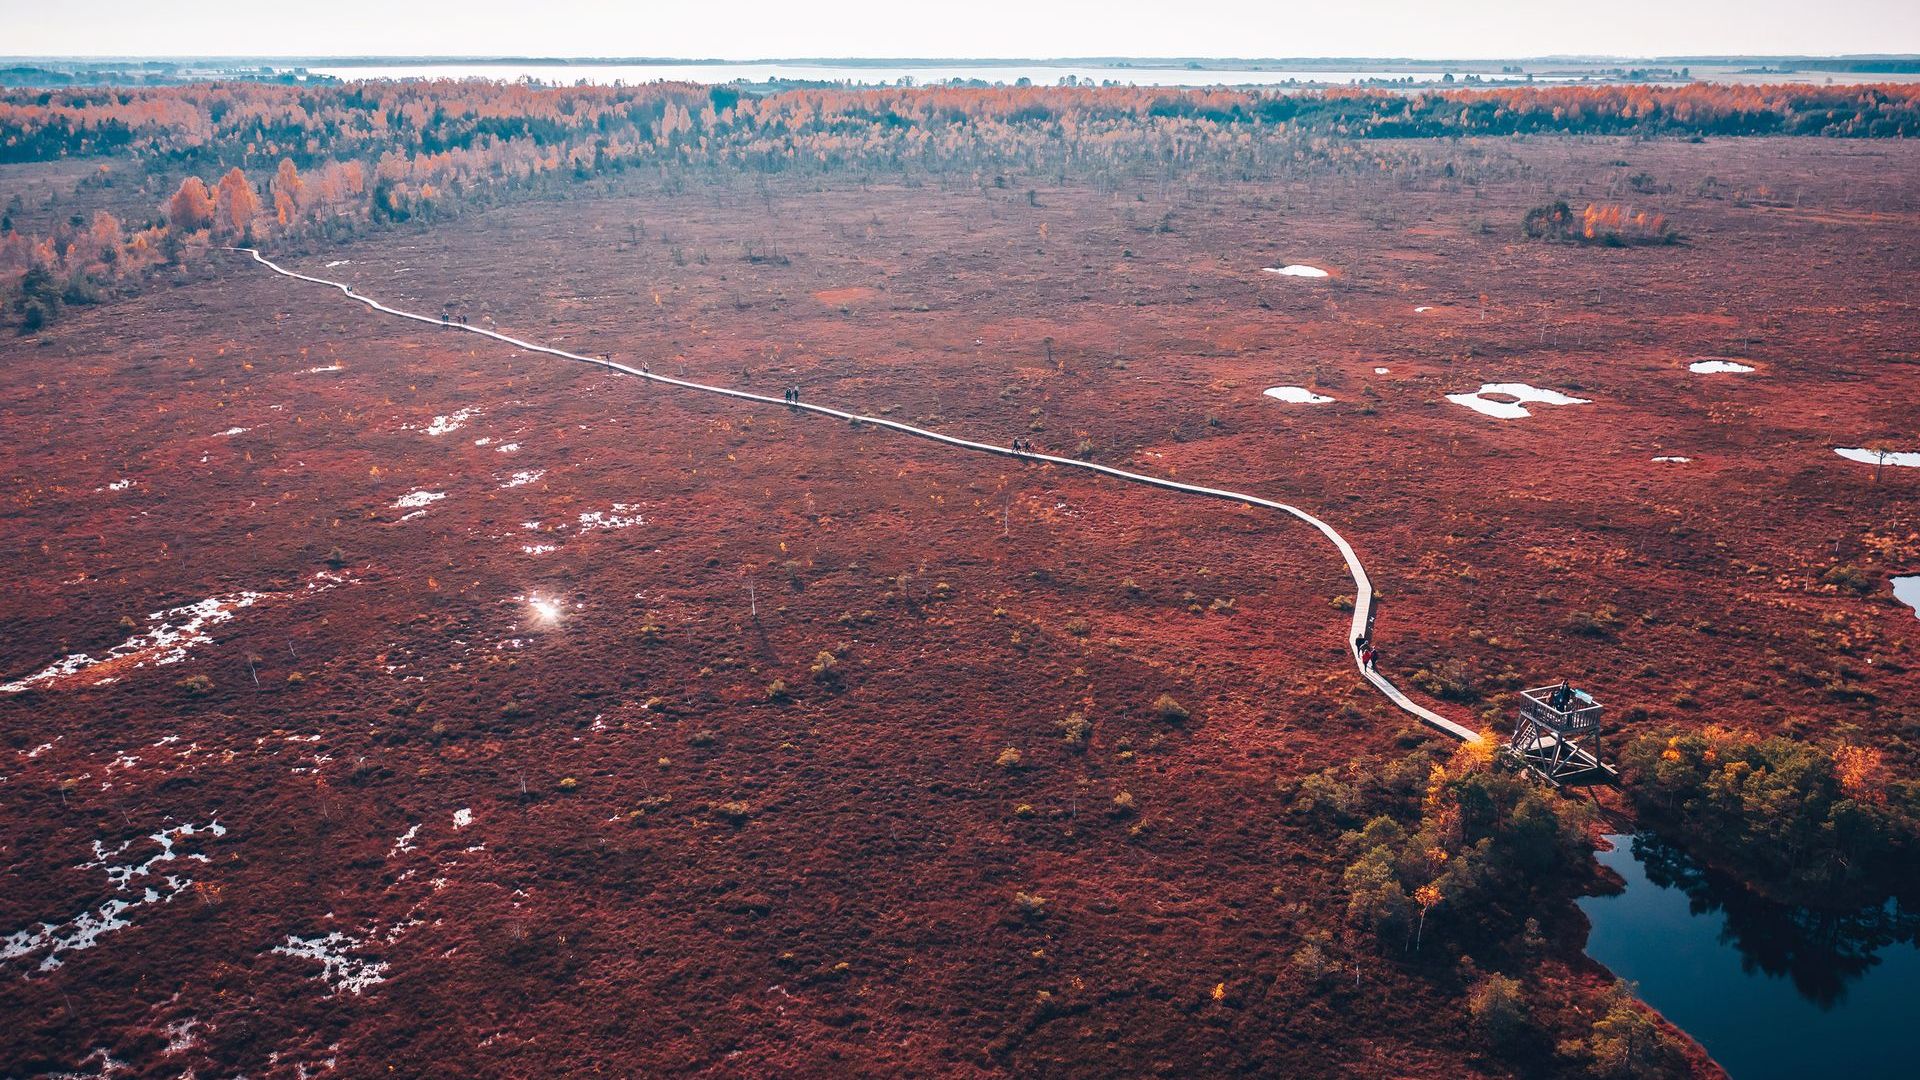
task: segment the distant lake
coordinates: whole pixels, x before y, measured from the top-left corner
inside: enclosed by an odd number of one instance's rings
[[[690,64],[571,64],[447,62],[443,63],[344,65],[309,67],[311,72],[343,79],[473,78],[512,82],[524,78],[568,86],[582,80],[596,84],[672,81],[724,83],[742,80],[761,84],[769,79],[891,85],[910,78],[917,85],[945,84],[955,79],[1012,85],[1024,77],[1036,85],[1057,85],[1069,76],[1080,83],[1155,86],[1257,86],[1304,82],[1343,84],[1373,80],[1439,81],[1441,71],[1238,70],[1176,67],[1127,67],[949,64],[909,67],[871,67],[862,65],[790,63]],[[1490,70],[1454,69],[1456,80],[1473,73],[1487,79],[1513,78]]]
[[[1598,859],[1626,879],[1626,890],[1618,896],[1582,898],[1579,903],[1593,925],[1585,951],[1621,978],[1637,983],[1640,996],[1703,1045],[1735,1080],[1765,1080],[1827,1076],[1858,1080],[1903,1080],[1917,1075],[1911,1040],[1920,1013],[1920,912],[1902,909],[1895,903],[1844,912],[1775,904],[1696,865],[1683,853],[1650,834],[1611,837],[1614,847]]]

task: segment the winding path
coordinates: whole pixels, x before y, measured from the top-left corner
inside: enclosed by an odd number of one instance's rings
[[[290,271],[269,260],[254,248],[234,247],[225,250],[249,253],[255,262],[282,276],[334,288],[375,311],[442,328],[447,327],[491,338],[518,348],[609,369],[649,381],[754,402],[792,408],[908,434],[958,448],[1107,475],[1124,481],[1281,511],[1307,523],[1324,535],[1340,553],[1356,587],[1353,620],[1347,643],[1352,660],[1362,677],[1402,710],[1458,739],[1475,743],[1482,735],[1413,701],[1381,673],[1364,668],[1353,640],[1368,628],[1374,602],[1370,579],[1350,543],[1324,520],[1291,505],[1225,489],[1188,484],[1085,461],[1031,452],[1015,452],[1007,447],[971,441],[887,419],[862,415],[806,402],[794,403],[760,394],[669,377],[647,370],[527,342],[501,333],[394,308],[357,293],[347,284]]]

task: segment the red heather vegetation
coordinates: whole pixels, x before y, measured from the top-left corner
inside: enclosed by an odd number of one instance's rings
[[[138,163],[141,189],[156,195],[139,221],[101,211],[30,230],[9,218],[0,224],[0,296],[18,324],[37,329],[61,307],[127,289],[192,246],[345,235],[367,226],[434,218],[630,168],[767,172],[853,170],[874,174],[983,176],[1135,175],[1172,166],[1246,179],[1311,160],[1344,160],[1361,165],[1374,156],[1351,140],[1544,133],[1671,135],[1789,134],[1900,138],[1920,133],[1920,89],[1910,86],[1735,86],[1536,88],[1406,94],[1362,90],[1306,94],[1125,88],[805,90],[755,97],[731,88],[683,84],[555,88],[469,80],[299,88],[248,84],[0,93],[0,163],[109,155]],[[1572,239],[1611,244],[1658,242],[1670,235],[1659,217],[1605,206],[1591,208]],[[103,166],[95,183],[121,183]]]

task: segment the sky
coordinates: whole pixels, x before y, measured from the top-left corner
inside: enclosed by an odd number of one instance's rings
[[[1507,58],[1548,55],[1611,55],[1920,53],[1920,0],[1259,0],[1050,2],[1046,0],[715,0],[703,4],[680,0],[320,0],[314,3],[193,6],[150,0],[0,0],[0,53],[12,55],[181,56],[451,55],[646,56],[740,59],[802,57],[1043,57],[1102,56]]]

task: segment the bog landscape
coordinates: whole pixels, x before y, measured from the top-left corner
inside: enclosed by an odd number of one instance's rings
[[[222,78],[0,88],[0,585],[0,1076],[1600,1076],[1909,1075],[1920,889],[1920,84],[1683,80],[1292,88]]]

